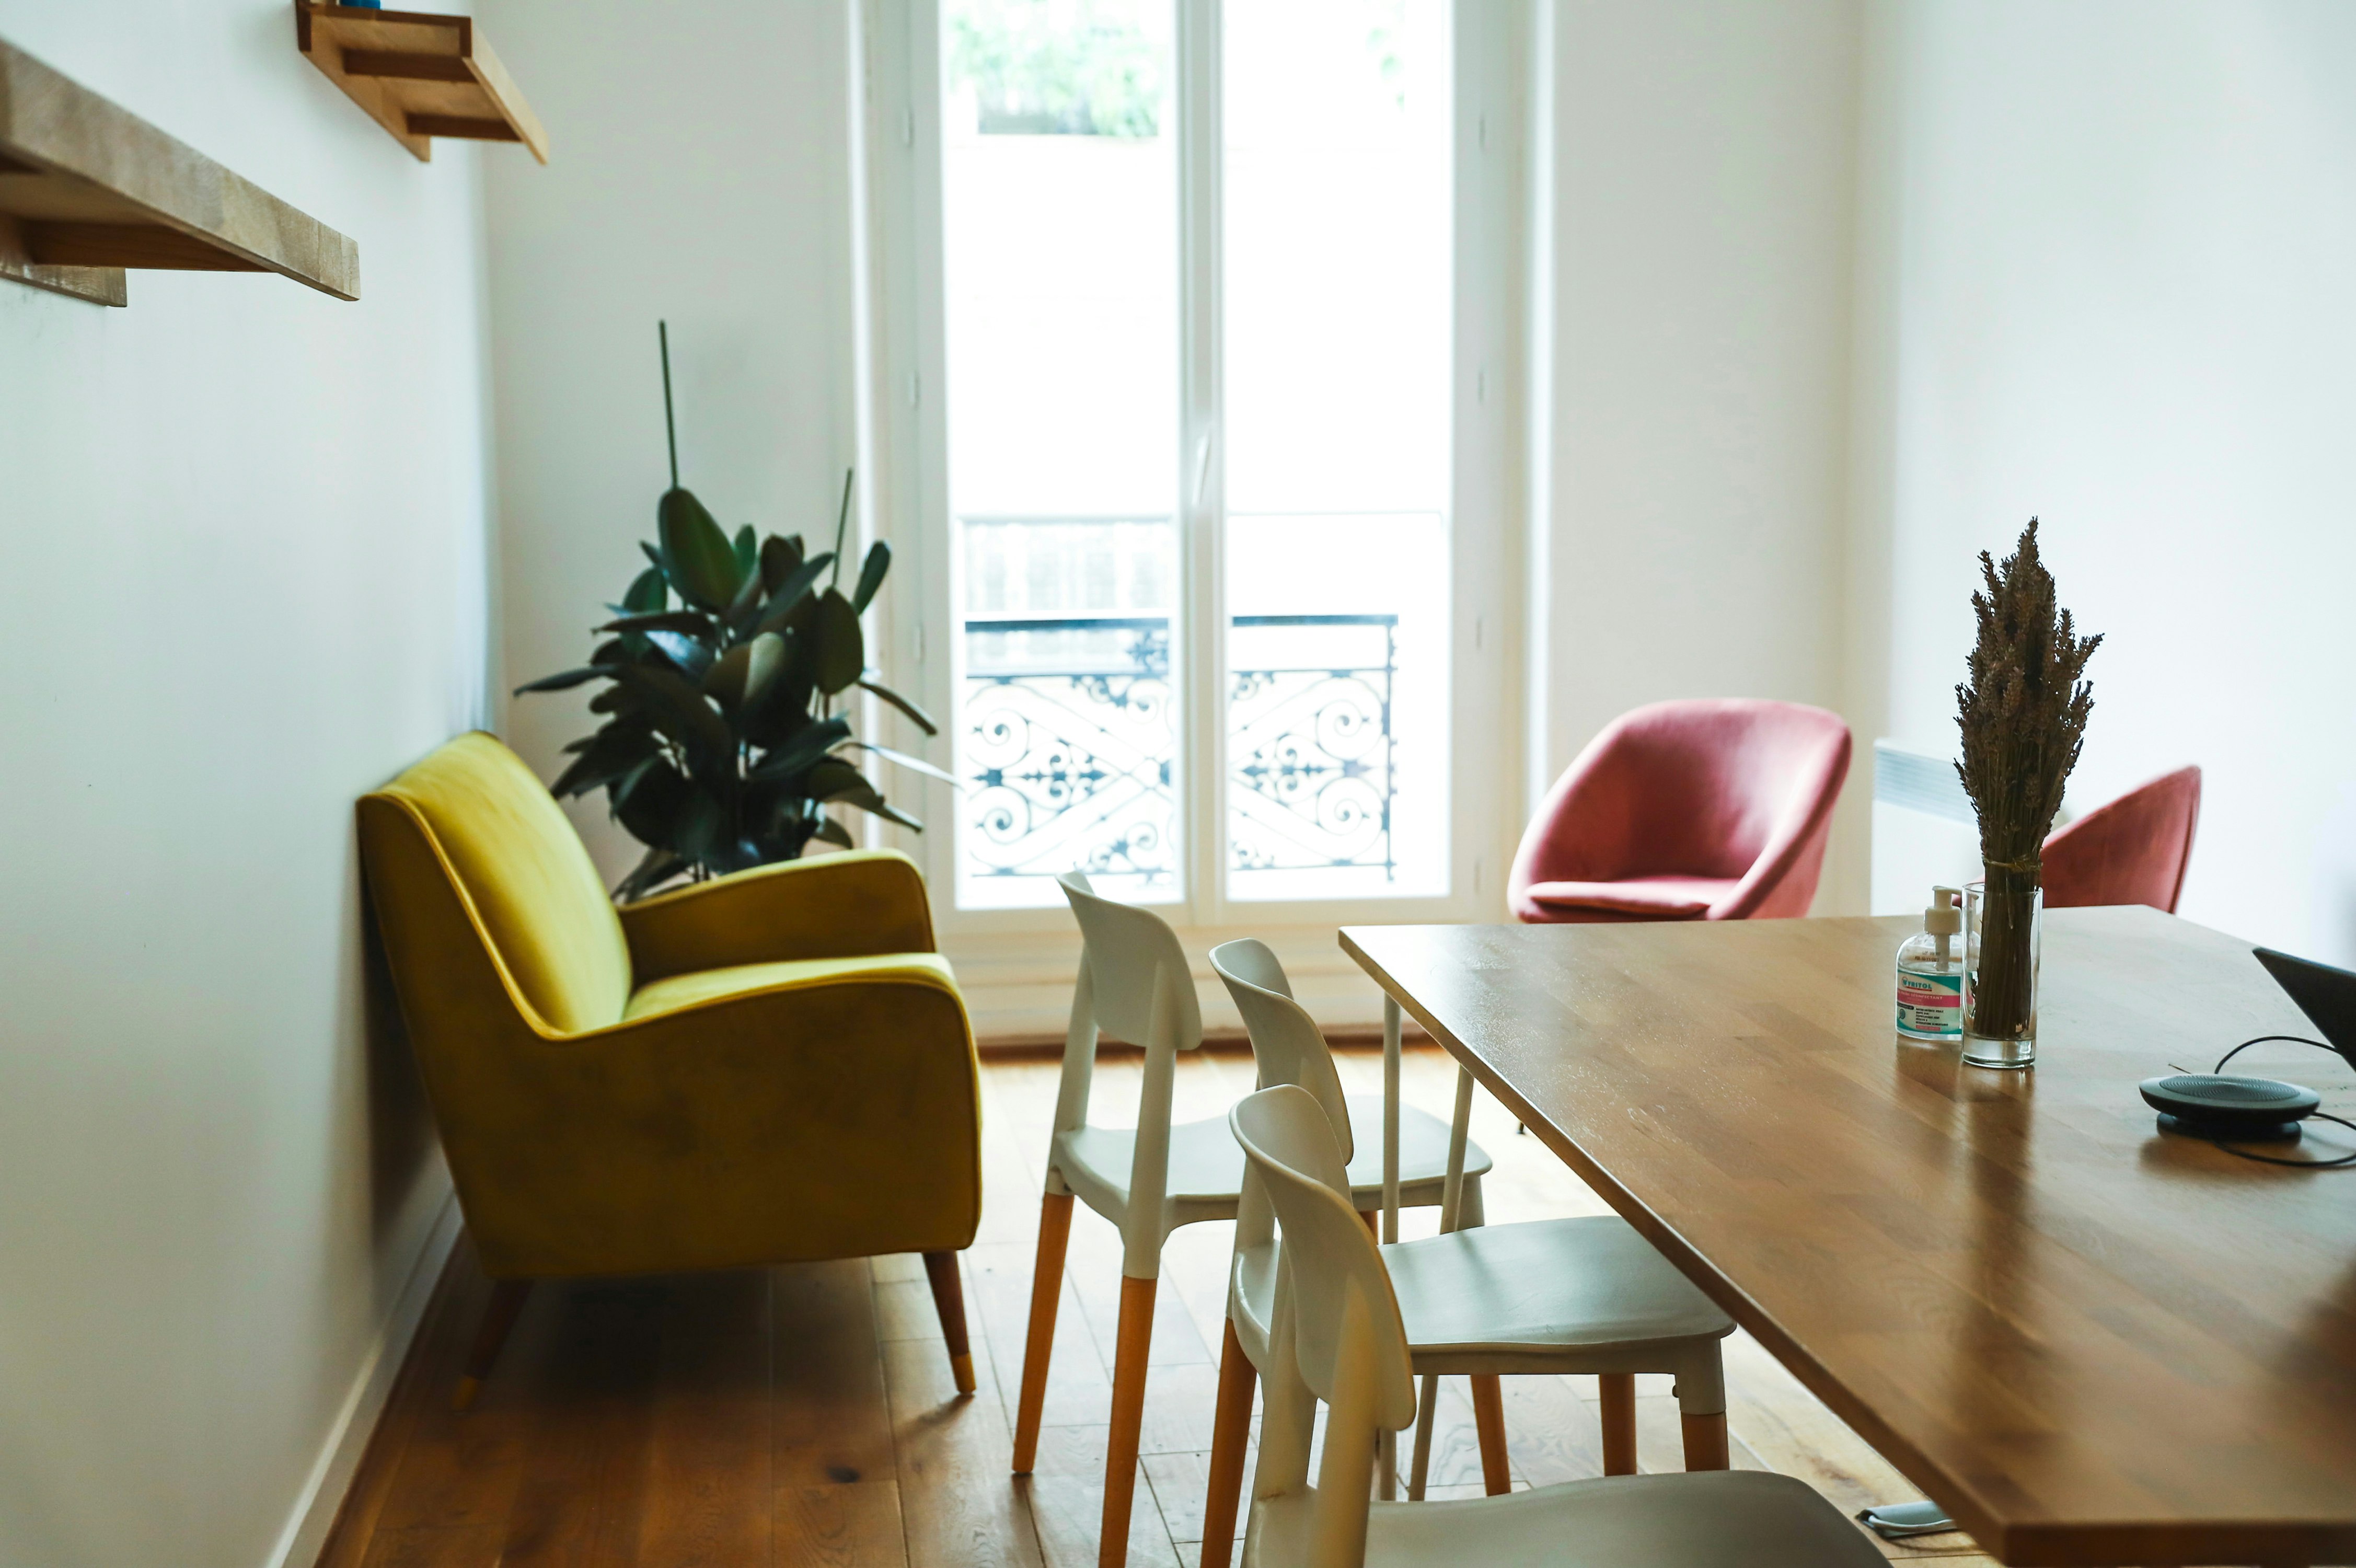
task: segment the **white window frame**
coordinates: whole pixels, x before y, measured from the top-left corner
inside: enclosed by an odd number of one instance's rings
[[[1513,8],[1471,0],[1454,3],[1453,282],[1449,892],[1445,896],[1296,900],[1232,899],[1226,895],[1226,638],[1197,635],[1225,623],[1223,443],[1220,438],[1220,136],[1217,97],[1221,0],[1177,0],[1182,342],[1181,424],[1172,458],[1180,535],[1182,600],[1174,613],[1182,658],[1180,799],[1185,897],[1153,907],[1181,930],[1205,934],[1376,924],[1499,919],[1521,801],[1515,667],[1521,603],[1507,569],[1517,550],[1518,357],[1512,341],[1517,310],[1520,94],[1515,90]],[[893,542],[900,614],[877,628],[891,660],[875,660],[944,725],[934,741],[877,704],[871,722],[944,767],[952,756],[958,612],[948,496],[938,0],[860,0],[856,68],[861,77],[862,388],[873,481],[868,492],[874,533]],[[926,784],[923,835],[886,828],[870,838],[916,855],[934,889],[934,920],[944,938],[1071,932],[1068,911],[1056,908],[963,909],[955,907],[957,801],[944,784]],[[913,794],[914,775],[896,773],[895,800]]]

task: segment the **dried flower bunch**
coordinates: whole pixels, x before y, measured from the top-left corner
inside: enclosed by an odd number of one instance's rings
[[[2027,939],[2034,893],[2041,876],[2041,851],[2070,774],[2080,757],[2092,705],[2091,685],[2081,677],[2103,637],[2079,638],[2069,611],[2058,606],[2054,581],[2039,556],[2037,519],[2031,518],[2013,553],[1998,564],[1981,553],[1985,589],[1973,596],[1978,636],[1969,660],[1969,680],[1956,688],[1962,741],[1958,774],[1977,811],[1987,886],[1983,955],[1969,1026],[1974,1034],[2000,1038],[2033,1030],[2033,975]]]
[[[2062,798],[2064,782],[2080,757],[2092,704],[2091,685],[2080,677],[2103,638],[2079,639],[2070,612],[2057,605],[2055,583],[2040,558],[2035,518],[2021,533],[2016,552],[1997,565],[1985,551],[1980,557],[1986,588],[1973,596],[1978,639],[1969,660],[1969,681],[1956,688],[1963,746],[1957,771],[1977,811],[1987,871],[2040,875],[2041,846]]]

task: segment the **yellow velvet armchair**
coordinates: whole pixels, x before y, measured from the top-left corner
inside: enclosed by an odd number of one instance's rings
[[[971,1243],[980,1216],[980,1096],[969,1021],[948,963],[936,953],[925,886],[913,862],[894,852],[852,852],[760,868],[616,908],[562,810],[523,763],[495,738],[477,732],[452,741],[359,804],[360,848],[385,950],[471,1239],[496,1287],[456,1398],[469,1403],[535,1278],[716,1270],[907,1251],[924,1254],[960,1392],[974,1387],[955,1253]]]

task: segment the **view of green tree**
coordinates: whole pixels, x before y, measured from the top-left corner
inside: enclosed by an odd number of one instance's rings
[[[1166,72],[1161,51],[1138,23],[1136,0],[954,0],[943,9],[948,30],[948,65],[953,87],[971,86],[978,102],[980,133],[986,134],[1058,134],[1148,138],[1157,135]]]

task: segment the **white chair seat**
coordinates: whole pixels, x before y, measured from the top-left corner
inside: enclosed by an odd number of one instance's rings
[[[1804,1482],[1771,1472],[1730,1471],[1610,1477],[1571,1482],[1483,1499],[1371,1506],[1366,1525],[1365,1568],[1430,1568],[1441,1563],[1478,1563],[1480,1568],[1884,1568],[1885,1560],[1866,1537]],[[1309,1526],[1315,1493],[1307,1491],[1260,1501],[1253,1511],[1244,1568],[1290,1568],[1311,1561]]]
[[[1605,1216],[1526,1222],[1457,1232],[1382,1247],[1418,1373],[1687,1371],[1717,1383],[1717,1341],[1731,1332],[1734,1323],[1623,1219]],[[1533,1363],[1525,1369],[1509,1363],[1525,1353]]]
[[[1171,1125],[1166,1196],[1171,1210],[1170,1226],[1235,1217],[1244,1174],[1244,1157],[1224,1117]],[[1117,1223],[1126,1214],[1135,1142],[1135,1130],[1085,1125],[1055,1137],[1055,1166],[1079,1198]],[[1401,1108],[1399,1172],[1404,1206],[1437,1206],[1446,1172],[1451,1128],[1446,1122],[1411,1107]],[[1354,1199],[1362,1211],[1378,1208],[1382,1198],[1382,1160],[1378,1140],[1369,1139],[1348,1167]],[[1354,1125],[1381,1127],[1384,1107],[1379,1097],[1348,1096],[1347,1102]],[[1491,1171],[1494,1162],[1477,1144],[1468,1144],[1463,1170],[1470,1178]]]

